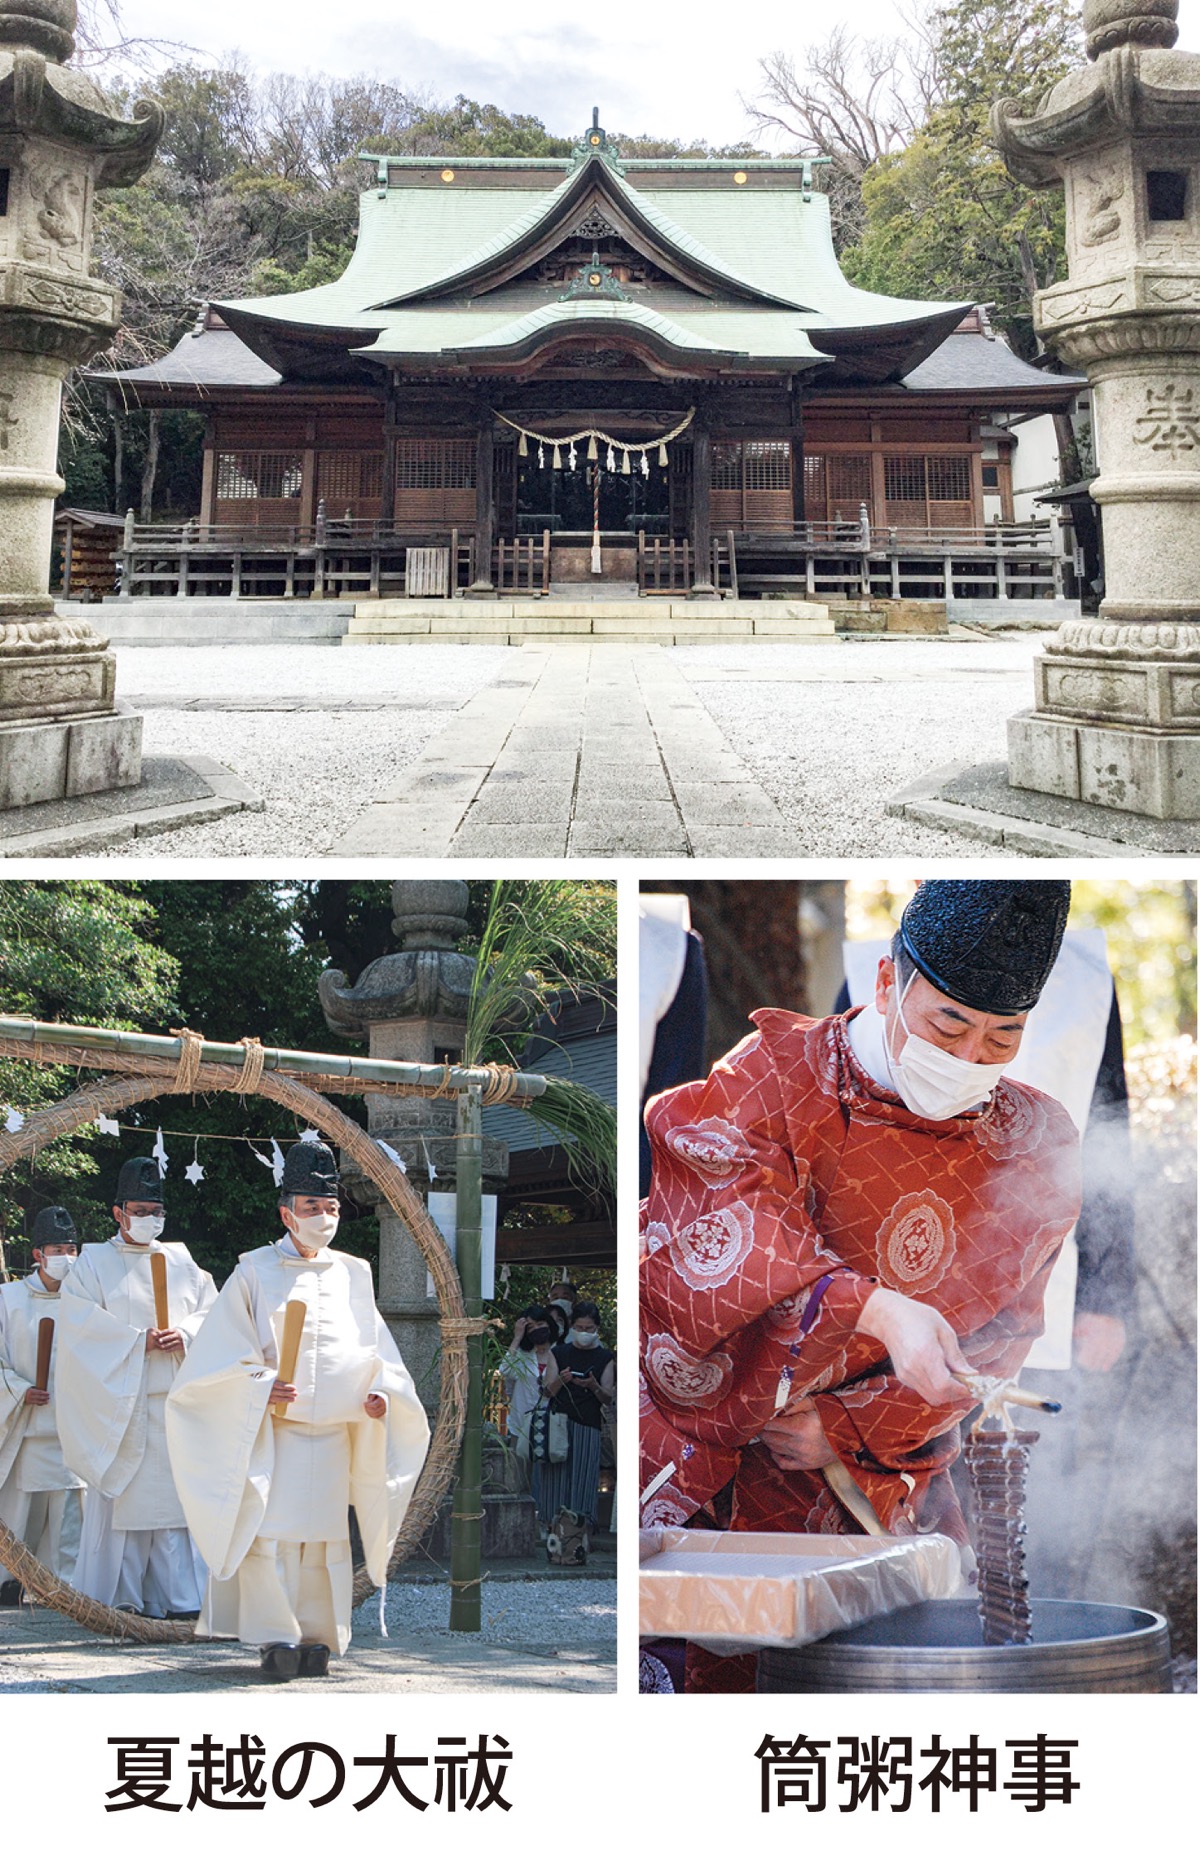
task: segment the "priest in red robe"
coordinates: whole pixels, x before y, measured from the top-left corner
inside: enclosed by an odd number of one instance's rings
[[[1051,1099],[1003,1074],[1059,949],[1070,901],[1067,881],[924,881],[905,911],[889,957],[880,961],[874,1007],[817,1021],[772,1008],[755,1013],[755,1032],[716,1065],[708,1078],[657,1097],[645,1109],[654,1169],[642,1221],[642,1475],[645,1524],[716,1523],[741,1531],[860,1532],[821,1469],[838,1459],[892,1535],[937,1530],[965,1543],[967,1530],[948,1474],[972,1397],[954,1372],[1012,1376],[1040,1330],[1045,1281],[1080,1208],[1078,1138],[1068,1114]],[[716,1659],[689,1647],[689,1689],[752,1689],[753,1659]]]

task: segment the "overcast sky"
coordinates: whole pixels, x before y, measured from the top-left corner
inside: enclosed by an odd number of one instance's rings
[[[817,8],[801,8],[792,0],[652,0],[579,9],[538,0],[445,0],[440,8],[403,0],[350,0],[340,7],[323,0],[168,0],[124,0],[123,12],[130,31],[189,43],[206,62],[238,49],[258,70],[349,76],[366,72],[448,97],[459,93],[540,117],[555,134],[574,134],[588,121],[594,103],[609,126],[723,143],[744,137],[748,124],[738,96],[756,91],[759,59],[778,49],[801,53],[807,36],[821,37],[843,18],[858,33],[885,33],[898,27],[894,0],[826,0]],[[1200,51],[1200,0],[1180,0],[1181,34],[1184,44]]]

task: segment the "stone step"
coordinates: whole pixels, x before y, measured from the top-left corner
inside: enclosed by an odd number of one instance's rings
[[[834,628],[826,606],[801,602],[646,600],[619,602],[598,599],[556,603],[548,600],[447,601],[381,600],[359,606],[344,638],[346,644],[466,642],[514,645],[583,642],[661,643],[665,646],[723,642],[836,641]]]

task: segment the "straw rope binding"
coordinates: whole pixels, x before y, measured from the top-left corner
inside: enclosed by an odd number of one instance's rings
[[[193,1091],[255,1092],[288,1109],[326,1134],[372,1181],[413,1237],[435,1282],[443,1336],[439,1405],[428,1456],[392,1553],[389,1570],[411,1556],[433,1521],[454,1476],[466,1420],[467,1341],[487,1320],[466,1318],[459,1278],[446,1244],[414,1188],[367,1134],[324,1095],[299,1081],[262,1068],[262,1048],[248,1038],[246,1063],[239,1069],[188,1059],[188,1031],[182,1031],[179,1056],[167,1060],[124,1052],[112,1062],[126,1072],[87,1084],[63,1100],[29,1117],[17,1132],[0,1134],[0,1174],[106,1112],[112,1114],[175,1089],[183,1074]],[[192,1625],[126,1614],[75,1592],[43,1566],[7,1526],[0,1522],[0,1562],[35,1599],[94,1632],[145,1643],[181,1643],[193,1637]],[[20,1043],[0,1042],[0,1052],[60,1065],[73,1064],[73,1050]],[[369,1575],[361,1568],[354,1580],[354,1601],[358,1605],[375,1590]],[[339,1091],[363,1090],[361,1083],[339,1087]],[[94,1051],[79,1049],[93,1062]]]
[[[178,1075],[172,1089],[172,1093],[187,1094],[193,1093],[201,1062],[203,1039],[197,1032],[182,1027],[172,1031],[181,1041]]]

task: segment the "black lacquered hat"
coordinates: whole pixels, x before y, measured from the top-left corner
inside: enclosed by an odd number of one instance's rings
[[[1070,905],[1069,881],[984,880],[976,881],[923,881],[904,911],[899,930],[900,939],[915,968],[942,993],[970,1008],[1001,1015],[1017,1015],[1035,1005],[1058,955]]]
[[[31,1244],[35,1248],[41,1249],[48,1245],[77,1242],[77,1231],[69,1212],[61,1206],[48,1206],[40,1211],[34,1221],[30,1233]]]
[[[280,1188],[280,1195],[338,1196],[340,1178],[335,1156],[331,1148],[319,1141],[307,1140],[294,1144],[286,1154]]]
[[[122,1166],[118,1178],[115,1197],[115,1205],[122,1206],[129,1201],[164,1204],[163,1181],[156,1159],[149,1157],[136,1157],[127,1160]]]

